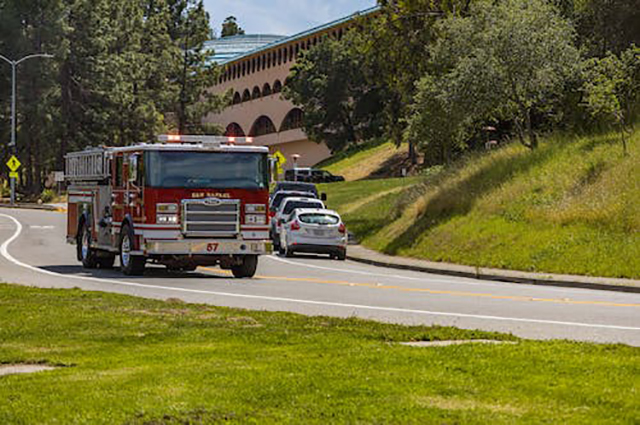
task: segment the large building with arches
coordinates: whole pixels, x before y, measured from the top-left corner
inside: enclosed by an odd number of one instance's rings
[[[289,37],[270,35],[242,35],[223,38],[209,42],[208,47],[214,50],[215,56],[211,59],[223,67],[223,72],[216,86],[211,89],[216,93],[223,94],[231,90],[233,96],[231,104],[219,114],[211,114],[204,120],[218,125],[225,129],[225,136],[253,137],[255,144],[268,146],[272,154],[279,150],[288,160],[287,166],[293,163],[292,156],[296,154],[300,156],[298,162],[299,166],[311,166],[330,156],[330,151],[324,143],[319,144],[309,140],[301,127],[304,112],[282,97],[281,93],[291,69],[297,58],[302,52],[321,42],[328,36],[340,40],[355,18],[375,12],[379,8],[375,7]]]

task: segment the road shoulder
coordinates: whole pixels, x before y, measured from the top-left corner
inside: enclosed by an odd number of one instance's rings
[[[377,266],[429,273],[487,280],[539,285],[568,287],[636,293],[640,293],[640,280],[569,275],[546,273],[537,273],[489,268],[477,267],[429,261],[405,257],[391,256],[374,251],[359,245],[349,245],[347,254],[347,258],[354,261]]]

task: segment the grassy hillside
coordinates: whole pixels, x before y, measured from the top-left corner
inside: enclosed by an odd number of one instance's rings
[[[408,152],[408,148],[404,145],[398,148],[391,142],[381,143],[377,143],[361,147],[357,150],[336,155],[317,165],[320,168],[325,169],[333,174],[344,176],[347,181],[351,181],[363,179],[380,175],[386,176],[389,169],[398,167],[391,167],[392,164],[397,165],[406,159]]]
[[[635,131],[629,144],[629,156],[623,157],[617,133],[581,138],[557,136],[544,140],[538,150],[532,152],[515,143],[487,154],[469,156],[448,170],[418,178],[333,184],[321,188],[329,194],[329,206],[343,213],[350,230],[358,235],[364,245],[390,254],[472,265],[523,270],[634,278],[640,278],[640,131]]]

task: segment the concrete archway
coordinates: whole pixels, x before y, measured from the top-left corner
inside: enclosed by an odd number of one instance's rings
[[[283,120],[280,127],[280,132],[300,128],[302,127],[303,119],[303,111],[299,108],[292,108],[287,114]]]
[[[229,124],[226,128],[224,135],[228,137],[244,137],[245,133],[242,128],[238,123],[233,122]]]
[[[257,99],[263,96],[262,95],[260,88],[257,86],[255,86],[252,91],[252,99]]]
[[[276,133],[277,131],[275,126],[270,118],[265,115],[262,115],[256,119],[249,132],[249,136],[253,137],[257,137],[269,134]]]

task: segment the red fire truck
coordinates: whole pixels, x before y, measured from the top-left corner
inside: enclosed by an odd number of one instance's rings
[[[121,147],[89,149],[67,155],[65,177],[69,182],[67,242],[77,245],[77,257],[85,268],[111,268],[118,256],[122,272],[128,275],[142,275],[147,261],[164,265],[172,271],[193,271],[199,266],[219,265],[223,269],[230,269],[236,278],[254,277],[259,255],[270,253],[268,204],[269,190],[268,148],[250,145],[251,139],[204,136],[170,136],[159,136],[158,143]]]

